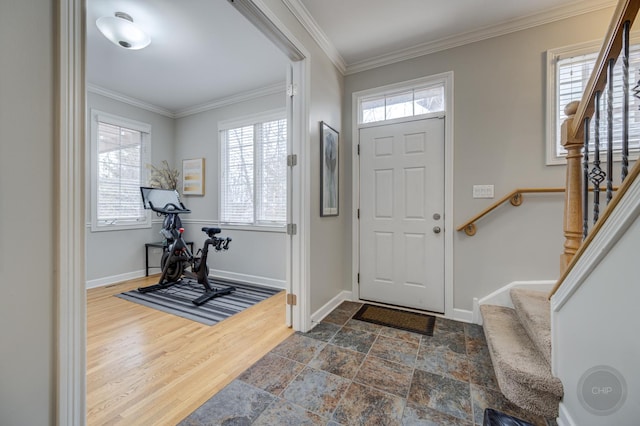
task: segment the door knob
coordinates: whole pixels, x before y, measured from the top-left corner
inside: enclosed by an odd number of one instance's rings
[[[435,226],[434,228],[433,226],[433,232],[437,234],[441,232],[441,228],[439,226]]]

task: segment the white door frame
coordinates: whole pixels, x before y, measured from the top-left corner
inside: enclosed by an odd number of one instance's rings
[[[354,207],[352,214],[352,290],[353,298],[359,301],[359,285],[358,281],[360,253],[359,243],[360,239],[358,211],[360,196],[360,171],[358,149],[360,129],[367,126],[358,123],[359,105],[359,100],[365,97],[393,92],[404,89],[427,84],[444,83],[445,113],[445,186],[444,190],[445,194],[443,218],[444,218],[444,259],[445,309],[444,316],[448,318],[454,318],[453,291],[453,237],[454,233],[453,214],[453,169],[454,137],[453,132],[454,124],[454,95],[453,84],[454,76],[453,71],[355,92],[352,95],[352,145],[353,195],[352,202]],[[390,124],[405,121],[401,119],[387,122]],[[407,117],[407,120],[414,120],[418,117]],[[380,125],[387,124],[381,122],[373,125]]]
[[[58,0],[57,19],[57,93],[56,100],[57,118],[56,156],[54,168],[56,174],[55,195],[56,227],[55,232],[57,257],[55,261],[56,302],[56,322],[54,326],[55,358],[55,423],[59,425],[84,425],[86,421],[86,316],[85,237],[85,77],[85,50],[86,0]],[[298,164],[293,171],[292,221],[297,224],[297,234],[292,237],[292,263],[287,278],[291,280],[291,287],[299,302],[293,307],[292,318],[294,329],[307,332],[311,323],[310,312],[309,235],[310,209],[310,168],[308,110],[310,71],[308,65],[309,52],[260,0],[246,0],[262,12],[260,17],[267,25],[260,26],[262,30],[276,28],[281,33],[274,36],[288,40],[303,55],[302,59],[292,63],[294,80],[297,84],[297,95],[293,99],[294,116],[293,123],[293,153],[298,156]]]

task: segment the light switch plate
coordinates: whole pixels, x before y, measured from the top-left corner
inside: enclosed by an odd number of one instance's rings
[[[474,185],[473,188],[473,198],[494,198],[494,185]]]

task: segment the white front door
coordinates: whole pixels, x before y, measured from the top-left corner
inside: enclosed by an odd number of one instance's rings
[[[443,313],[444,309],[444,159],[444,118],[432,118],[360,129],[360,282],[359,293],[360,299]]]

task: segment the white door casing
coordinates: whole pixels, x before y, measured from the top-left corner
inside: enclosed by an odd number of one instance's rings
[[[445,309],[445,284],[444,277],[445,263],[444,214],[445,196],[444,192],[445,178],[445,120],[440,117],[364,128],[360,129],[360,280],[359,295],[360,299],[443,313]]]

